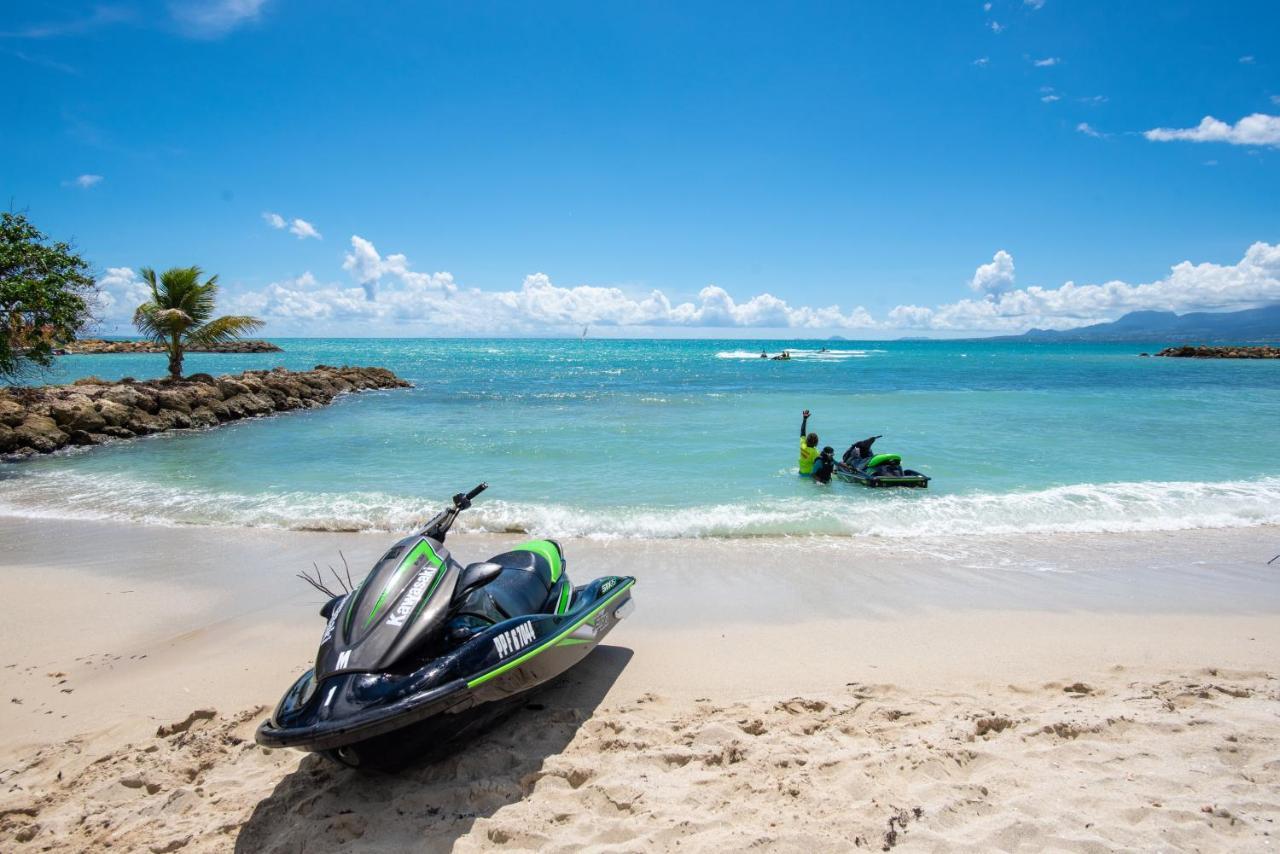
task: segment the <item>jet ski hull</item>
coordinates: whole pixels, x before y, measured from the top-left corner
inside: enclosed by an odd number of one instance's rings
[[[571,606],[565,614],[529,614],[495,624],[444,655],[422,661],[417,669],[405,674],[345,672],[333,674],[314,686],[314,671],[308,671],[287,692],[271,718],[261,724],[255,736],[258,744],[320,752],[344,764],[366,767],[393,767],[410,759],[449,753],[478,731],[518,705],[532,691],[550,682],[585,658],[632,608],[633,577],[606,577],[575,590]]]
[[[901,475],[883,476],[872,474],[862,469],[853,467],[843,463],[838,463],[835,467],[835,475],[843,481],[862,485],[871,488],[888,487],[927,488],[931,478],[913,470],[904,470]]]

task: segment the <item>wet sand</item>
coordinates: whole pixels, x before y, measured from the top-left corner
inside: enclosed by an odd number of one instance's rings
[[[840,540],[566,541],[570,576],[579,582],[604,574],[636,574],[636,611],[587,662],[460,756],[391,776],[357,774],[290,751],[265,751],[252,744],[252,729],[315,651],[321,598],[292,575],[346,555],[358,580],[389,537],[2,518],[0,562],[9,602],[0,632],[0,847],[21,850],[323,850],[347,839],[365,850],[764,848],[782,850],[895,847],[988,850],[1141,847],[1268,850],[1280,816],[1280,618],[1280,533],[1272,528],[1144,534],[973,539],[962,544]],[[457,536],[449,544],[464,562],[500,551],[515,537]],[[195,710],[215,710],[174,735],[157,736],[159,726],[186,721]]]

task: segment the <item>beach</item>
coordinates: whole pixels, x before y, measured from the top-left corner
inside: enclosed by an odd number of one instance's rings
[[[0,517],[10,604],[4,624],[0,834],[6,850],[303,851],[350,845],[352,850],[660,850],[757,847],[766,850],[1001,850],[1142,848],[1269,851],[1280,814],[1280,683],[1280,569],[1266,564],[1280,548],[1277,528],[973,538],[961,554],[916,543],[841,538],[705,540],[564,540],[574,583],[606,574],[636,574],[636,611],[582,664],[457,756],[387,776],[350,771],[297,752],[259,749],[251,734],[292,679],[310,664],[321,628],[320,597],[293,574],[346,557],[358,579],[389,541],[383,534],[159,526]],[[478,559],[514,543],[513,536],[462,533],[448,543],[460,560]]]

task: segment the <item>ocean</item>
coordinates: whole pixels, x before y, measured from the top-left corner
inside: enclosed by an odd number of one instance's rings
[[[186,371],[220,373],[278,366],[304,370],[320,363],[385,366],[414,383],[413,389],[344,396],[331,407],[242,422],[207,431],[186,431],[0,466],[0,513],[35,517],[123,519],[147,523],[271,527],[311,530],[406,530],[435,511],[448,496],[486,480],[492,488],[460,524],[459,529],[605,538],[719,538],[769,535],[946,539],[1023,533],[1157,531],[1280,524],[1280,363],[1138,358],[1161,345],[924,341],[877,342],[512,339],[279,339],[283,354],[189,355]],[[840,454],[853,440],[884,433],[875,450],[902,454],[904,464],[934,478],[928,490],[869,490],[842,482],[823,487],[796,476],[800,412],[812,409],[811,428]],[[162,355],[63,356],[44,382],[67,382],[83,376],[149,378],[165,372]],[[795,356],[789,363],[759,359],[785,347]]]

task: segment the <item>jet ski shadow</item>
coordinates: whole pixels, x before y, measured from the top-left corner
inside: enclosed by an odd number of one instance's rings
[[[542,774],[564,776],[572,787],[581,784],[573,770],[544,769],[547,759],[563,752],[584,722],[590,719],[633,655],[631,649],[602,645],[559,679],[532,694],[510,714],[452,754],[437,760],[412,763],[394,774],[347,769],[312,753],[303,759],[297,770],[282,779],[269,796],[259,802],[236,838],[236,852],[324,850],[348,842],[374,850],[449,850],[477,821],[525,798]]]

